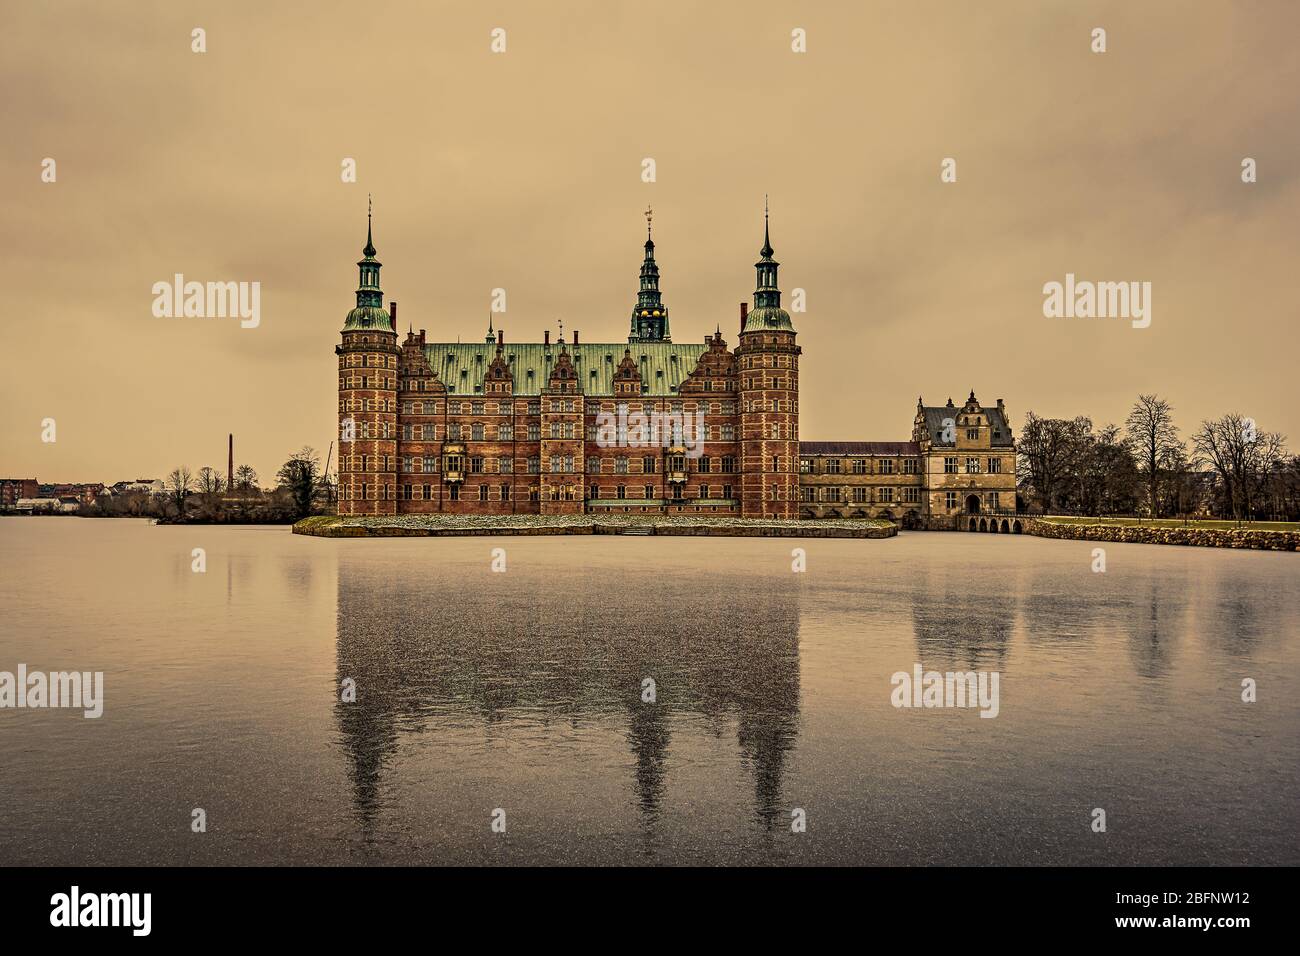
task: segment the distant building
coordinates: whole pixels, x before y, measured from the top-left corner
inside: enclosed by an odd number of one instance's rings
[[[61,504],[58,498],[48,497],[21,498],[16,502],[15,509],[18,513],[52,512],[60,510]]]
[[[160,479],[148,479],[140,478],[133,481],[118,481],[111,486],[111,490],[114,495],[126,494],[133,492],[145,492],[155,494],[161,494],[164,490],[164,482]]]
[[[37,479],[19,479],[7,478],[0,480],[0,510],[14,510],[20,498],[35,499],[39,494],[39,483]]]

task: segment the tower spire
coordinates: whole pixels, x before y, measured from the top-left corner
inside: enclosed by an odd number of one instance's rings
[[[640,272],[640,283],[637,300],[631,316],[629,342],[671,342],[668,319],[668,308],[663,304],[659,284],[659,269],[655,260],[652,232],[653,209],[648,205],[644,213],[647,224],[647,238],[644,245],[644,257]]]
[[[370,259],[376,255],[376,250],[373,245],[372,234],[372,212],[373,210],[371,197],[368,193],[368,212],[367,243],[363,250],[363,254]]]
[[[764,210],[765,226],[765,232],[764,245],[760,252],[761,256],[765,259],[770,259],[774,251],[770,245],[769,230],[769,214],[768,195],[765,193],[765,206]]]

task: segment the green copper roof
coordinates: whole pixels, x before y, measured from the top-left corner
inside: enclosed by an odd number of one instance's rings
[[[636,343],[566,345],[578,374],[579,387],[584,395],[613,395],[613,374],[628,347],[640,370],[645,396],[670,396],[695,368],[707,346],[702,344]],[[442,382],[456,395],[481,394],[484,376],[495,355],[495,346],[482,343],[428,343],[425,347],[426,357]],[[551,370],[560,353],[560,345],[535,343],[508,344],[502,349],[512,371],[515,395],[538,395],[547,384]]]
[[[356,330],[369,330],[394,331],[390,317],[385,308],[372,306],[359,306],[352,309],[347,315],[343,331]]]
[[[795,331],[790,317],[787,311],[777,306],[759,306],[748,313],[745,325],[745,332],[770,330]]]

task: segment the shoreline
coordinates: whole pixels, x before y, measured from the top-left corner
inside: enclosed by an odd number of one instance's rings
[[[292,528],[294,534],[331,538],[616,534],[637,535],[814,538],[889,538],[897,535],[899,529],[893,523],[875,519],[810,519],[783,521],[650,517],[633,519],[586,515],[564,516],[489,516],[475,517],[435,515],[406,517],[358,517],[314,516],[295,523]]]
[[[1188,526],[1128,525],[1087,522],[1023,517],[1024,534],[1049,539],[1094,541],[1110,543],[1130,543],[1246,550],[1296,551],[1300,543],[1300,531],[1287,531],[1241,528],[1230,529]]]

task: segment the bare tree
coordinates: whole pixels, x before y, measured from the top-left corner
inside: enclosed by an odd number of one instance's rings
[[[1083,452],[1092,427],[1090,419],[1080,417],[1072,420],[1039,418],[1030,410],[1022,430],[1017,459],[1018,481],[1027,496],[1036,500],[1041,511],[1045,513],[1052,511],[1073,489],[1069,486],[1077,482],[1075,463]]]
[[[224,490],[225,484],[224,480],[220,473],[210,466],[205,466],[199,470],[197,482],[198,491],[206,496],[218,493]]]
[[[1148,488],[1148,506],[1152,518],[1159,516],[1159,487],[1160,473],[1176,461],[1183,450],[1183,443],[1178,437],[1178,430],[1173,421],[1171,404],[1154,394],[1140,396],[1127,417],[1126,424],[1126,436],[1139,468],[1145,475]]]
[[[194,492],[194,481],[193,476],[187,466],[179,466],[169,475],[164,484],[165,492],[177,508],[178,517],[184,517],[186,499]]]
[[[257,472],[250,466],[245,464],[238,467],[235,472],[236,486],[241,490],[251,490],[256,488],[258,480]]]
[[[1239,520],[1253,516],[1256,494],[1266,483],[1270,474],[1280,468],[1285,459],[1285,437],[1277,433],[1259,432],[1253,420],[1237,413],[1230,413],[1217,420],[1203,422],[1200,429],[1193,437],[1193,443],[1199,458],[1214,470],[1222,486],[1225,504],[1224,511]]]
[[[287,490],[291,496],[296,517],[301,518],[310,515],[312,506],[321,488],[319,459],[314,449],[305,445],[301,450],[289,458],[281,467],[277,475],[278,487]]]

